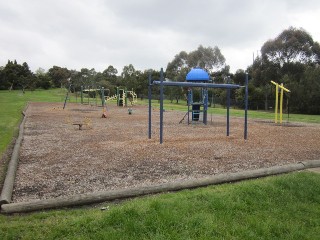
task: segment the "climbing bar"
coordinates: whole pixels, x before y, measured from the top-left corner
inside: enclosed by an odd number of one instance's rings
[[[236,89],[241,87],[240,85],[228,84],[222,84],[206,83],[188,82],[177,82],[169,81],[171,82],[166,81],[160,82],[162,81],[153,81],[153,84],[156,85],[170,86],[175,86],[190,87],[194,87],[213,88],[217,88],[232,89]]]
[[[281,85],[273,81],[271,81],[271,83],[277,86],[278,84],[278,87],[286,91],[286,92],[290,92],[291,91]]]

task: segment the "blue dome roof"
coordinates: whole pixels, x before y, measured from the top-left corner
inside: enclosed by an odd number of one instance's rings
[[[209,74],[204,70],[200,68],[195,68],[193,69],[187,74],[186,79],[188,81],[208,81],[210,78]]]

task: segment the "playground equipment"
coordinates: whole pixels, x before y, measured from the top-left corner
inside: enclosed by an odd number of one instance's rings
[[[207,125],[207,120],[208,98],[208,89],[205,87],[201,87],[200,95],[200,99],[198,102],[194,102],[193,91],[191,87],[188,90],[188,95],[187,99],[188,105],[188,110],[187,114],[188,118],[188,125],[190,122],[190,118],[189,113],[193,114],[192,115],[192,122],[197,121],[199,121],[201,112],[203,113],[203,123]],[[198,68],[194,68],[187,74],[186,79],[187,82],[200,82],[205,83],[209,81],[210,77],[208,73],[202,69]],[[191,111],[190,109],[191,106]]]
[[[110,96],[110,91],[109,89],[99,88],[90,87],[85,88],[81,85],[81,95],[80,93],[81,100],[81,104],[91,104],[92,99],[91,98],[93,95],[94,99],[95,105],[97,105],[97,96],[100,95],[102,103],[102,107],[106,106],[106,102],[109,101],[117,99],[117,106],[121,106],[126,107],[128,106],[128,101],[130,102],[131,106],[138,101],[137,100],[137,95],[133,90],[129,91],[126,88],[122,89],[118,87],[117,86],[116,92],[117,93],[112,96]],[[85,96],[83,95],[87,93],[87,102],[84,101]]]
[[[133,91],[128,91],[126,88],[122,89],[121,90],[118,86],[117,89],[117,105],[120,106],[127,107],[128,105],[128,100],[130,101],[131,105],[132,105],[137,102],[137,97],[136,93],[132,90]],[[129,97],[130,96],[132,97]]]
[[[243,86],[232,84],[218,84],[202,82],[207,80],[208,76],[198,69],[193,69],[188,77],[190,79],[198,79],[191,82],[184,82],[164,81],[163,70],[161,67],[160,76],[160,81],[156,80],[152,81],[151,74],[149,72],[149,85],[148,89],[149,107],[149,127],[148,136],[151,140],[151,127],[152,123],[151,122],[151,98],[152,98],[151,94],[153,85],[160,85],[160,144],[164,143],[163,142],[163,111],[164,113],[163,104],[163,92],[164,86],[176,86],[193,88],[194,87],[199,87],[205,90],[204,93],[205,94],[203,104],[203,112],[206,113],[207,105],[208,101],[207,92],[207,88],[221,88],[226,89],[230,91],[230,89],[237,89]],[[248,74],[246,74],[245,85],[245,100],[244,137],[245,141],[247,138],[247,121],[248,99]],[[227,136],[229,136],[229,118],[230,98],[230,94],[227,94]],[[199,113],[199,109],[194,108],[191,110],[192,114]],[[206,125],[206,115],[204,118],[204,122]],[[188,107],[188,115],[189,113],[189,105]]]
[[[72,119],[71,118],[69,114],[65,119],[66,123],[69,124],[76,126],[78,126],[80,131],[81,129],[82,131],[82,127],[84,126],[88,126],[89,129],[92,129],[92,122],[90,118],[86,117],[85,116],[83,120],[78,120],[80,119],[76,120]]]
[[[101,92],[102,108],[102,116],[100,117],[104,118],[107,118],[107,111],[108,111],[106,102],[105,91],[104,87],[101,88]],[[109,89],[106,89],[106,90],[110,92]]]
[[[279,114],[279,122],[281,125],[282,121],[283,99],[284,91],[289,92],[291,91],[289,90],[283,86],[283,83],[279,84],[273,81],[270,82],[276,86],[275,97],[275,123],[278,123],[278,111],[279,105],[280,105]],[[280,104],[279,103],[279,89],[280,91]]]
[[[71,86],[73,85],[69,84],[68,90],[66,94],[66,97],[65,97],[63,109],[65,109],[67,101],[69,98],[69,94],[71,90]]]
[[[104,97],[102,97],[102,92],[109,91],[109,89],[104,89],[103,87],[101,88],[97,88],[93,86],[89,86],[86,88],[83,86],[81,86],[81,90],[80,94],[81,100],[81,104],[85,104],[98,105],[98,101],[97,96],[98,96],[100,91],[101,95],[101,99],[104,99]],[[87,100],[87,102],[84,101],[85,96],[83,95],[86,94]],[[92,100],[93,98],[93,102],[92,104]]]
[[[116,99],[117,101],[117,106],[121,106],[126,107],[128,106],[128,99],[130,102],[131,106],[138,101],[137,100],[137,94],[132,90],[133,91],[128,91],[126,88],[122,89],[118,87],[117,86],[116,94],[112,96],[106,98],[106,101],[108,101]]]

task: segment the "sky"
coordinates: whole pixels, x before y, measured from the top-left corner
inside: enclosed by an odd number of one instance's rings
[[[93,68],[97,71],[103,71],[110,65],[114,66],[120,74],[124,66],[131,64],[138,70],[156,69],[165,68],[175,55],[182,51],[190,52],[196,50],[200,44],[206,47],[218,47],[226,59],[226,64],[230,66],[230,71],[234,73],[238,69],[245,69],[252,64],[253,57],[258,55],[262,46],[267,40],[276,38],[284,30],[291,26],[304,29],[313,37],[314,41],[320,42],[320,0],[314,0],[175,0],[42,0],[0,0],[0,66],[5,66],[8,60],[15,60],[19,63],[27,62],[32,72],[42,67],[46,71],[54,65],[76,70],[83,68]]]

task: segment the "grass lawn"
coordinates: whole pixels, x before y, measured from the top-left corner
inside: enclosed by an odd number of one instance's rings
[[[316,115],[294,114],[289,114],[289,122],[297,122],[316,123],[320,123],[320,115]],[[268,111],[264,111],[248,110],[248,118],[255,119],[261,119],[274,120],[274,112],[272,111],[266,112]],[[176,110],[180,111],[187,112],[187,104],[185,100],[180,100],[178,104],[174,102],[172,103],[168,100],[164,100],[164,110]],[[208,121],[210,118],[210,114],[222,115],[226,116],[227,112],[226,108],[223,108],[217,105],[217,107],[208,107]],[[230,115],[237,117],[244,117],[244,110],[230,108]],[[159,104],[158,100],[153,100],[152,103],[153,108],[159,108],[160,104]],[[288,115],[283,113],[283,122],[288,122]],[[139,104],[148,104],[148,100],[144,100],[139,102]]]
[[[162,194],[126,201],[119,204],[105,203],[96,208],[92,207],[64,210],[56,210],[20,215],[0,216],[0,239],[215,239],[319,239],[320,233],[320,174],[305,172],[298,172],[290,174],[210,187],[193,190],[186,190],[174,193]],[[27,101],[63,102],[65,93],[59,89],[54,90],[27,92],[23,94],[17,91],[0,91],[0,155],[3,153],[17,130],[17,125],[21,117],[21,112]],[[292,114],[290,118],[292,121],[320,123],[320,116],[296,115]],[[273,114],[254,111],[249,111],[249,118],[260,118],[273,119]],[[171,104],[166,100],[164,109],[170,109],[186,111],[186,103],[176,104]],[[243,111],[231,109],[231,114],[235,116],[243,116]],[[213,108],[214,114],[225,114],[225,109]],[[101,206],[109,206],[109,210],[101,211]],[[158,107],[156,100],[153,107]]]
[[[65,96],[65,91],[60,89],[55,89],[51,90],[47,90],[27,91],[23,95],[22,91],[0,91],[0,137],[1,135],[0,144],[0,156],[2,155],[7,146],[11,141],[14,135],[18,129],[18,124],[22,117],[21,113],[24,108],[28,102],[58,102],[61,101],[62,103]]]
[[[0,236],[4,239],[300,239],[319,239],[320,233],[320,175],[315,173],[299,172],[279,176],[209,187],[193,190],[186,190],[175,193],[163,194],[136,199],[116,204],[104,204],[95,208],[85,208],[73,210],[56,210],[38,213],[10,216],[0,216]],[[101,211],[102,206],[109,206],[109,210]]]

